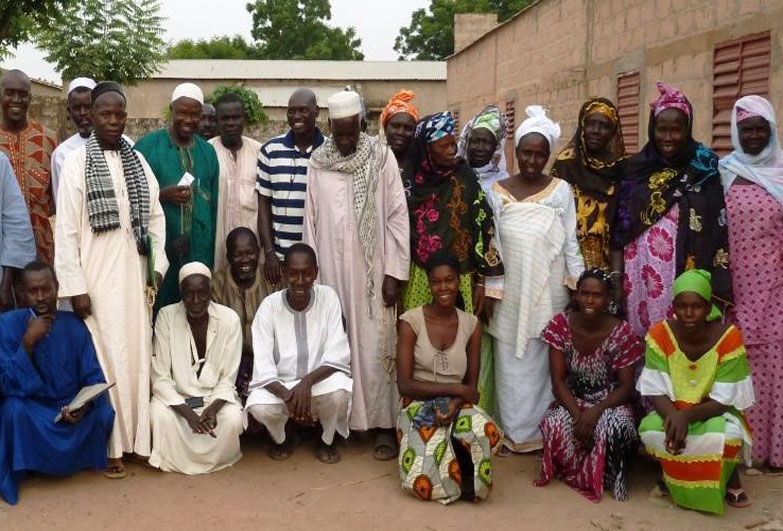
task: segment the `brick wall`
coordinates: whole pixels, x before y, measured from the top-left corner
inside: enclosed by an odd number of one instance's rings
[[[573,133],[579,108],[587,97],[601,95],[616,101],[617,77],[621,72],[639,71],[641,84],[639,132],[641,144],[645,143],[650,100],[656,96],[655,82],[660,79],[677,86],[691,99],[695,111],[694,132],[697,139],[709,144],[711,140],[712,108],[712,58],[715,44],[761,31],[771,31],[772,45],[770,92],[773,105],[783,113],[783,29],[783,3],[779,0],[543,0],[448,59],[448,108],[460,111],[464,123],[487,103],[496,103],[503,109],[507,100],[515,100],[517,125],[524,120],[524,107],[535,102],[547,106],[563,128],[563,144]]]

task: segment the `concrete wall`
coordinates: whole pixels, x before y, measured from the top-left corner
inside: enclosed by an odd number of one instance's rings
[[[645,143],[649,103],[656,96],[655,81],[664,80],[680,88],[692,101],[695,111],[694,131],[696,138],[710,145],[712,129],[712,61],[715,44],[763,31],[770,31],[772,41],[770,83],[771,102],[783,112],[783,3],[779,0],[541,0],[448,60],[448,107],[459,111],[462,123],[488,103],[496,103],[503,109],[507,101],[515,101],[516,126],[524,120],[524,107],[535,102],[547,106],[563,128],[563,143],[573,134],[578,109],[588,96],[605,96],[616,101],[617,77],[622,72],[639,71],[641,84],[639,128],[640,144]]]
[[[455,53],[460,51],[488,32],[495,28],[498,24],[497,19],[497,14],[477,13],[459,13],[454,15],[454,47]]]

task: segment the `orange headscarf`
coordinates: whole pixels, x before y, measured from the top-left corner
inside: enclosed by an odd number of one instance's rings
[[[407,89],[401,89],[390,99],[387,105],[383,110],[380,116],[381,125],[385,128],[392,116],[398,113],[406,113],[413,117],[415,121],[419,122],[420,114],[415,105],[411,103],[416,94],[412,91]]]

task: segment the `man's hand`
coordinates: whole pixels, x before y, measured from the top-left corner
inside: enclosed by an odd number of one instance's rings
[[[217,413],[219,409],[217,406],[218,402],[213,402],[212,404],[203,410],[199,418],[199,425],[202,429],[202,433],[208,434],[214,438],[216,437],[214,430],[217,426]]]
[[[186,420],[193,433],[199,434],[203,434],[205,433],[204,429],[201,425],[201,419],[191,408],[184,404],[185,409],[180,408],[180,414],[182,414]]]
[[[163,277],[162,276],[159,272],[155,272],[155,287],[156,291],[159,291],[163,281]]]
[[[484,312],[483,317],[487,324],[493,317],[497,305],[500,300],[492,297],[485,296],[484,303]]]
[[[91,405],[90,403],[89,403],[75,410],[70,411],[67,406],[62,408],[62,420],[69,424],[74,425],[81,421]]]
[[[291,391],[290,405],[286,403],[290,414],[292,414],[295,421],[300,424],[310,425],[314,423],[311,414],[311,385],[308,379],[304,377]]]
[[[54,314],[47,314],[37,317],[31,316],[28,320],[28,326],[22,341],[24,347],[28,354],[32,356],[34,346],[49,333],[55,319]]]
[[[573,429],[575,437],[584,444],[591,444],[594,439],[594,434],[597,423],[601,416],[602,412],[598,407],[592,407],[583,410],[579,416],[574,421]]]
[[[479,316],[483,316],[485,309],[485,303],[486,299],[485,294],[485,287],[483,283],[477,282],[476,281],[473,291],[474,315]]]
[[[282,265],[275,251],[270,251],[265,254],[265,260],[263,268],[264,276],[269,283],[273,285],[279,285],[282,275]]]
[[[71,300],[72,307],[75,313],[83,320],[88,316],[92,314],[91,303],[91,299],[87,293],[79,295],[73,296],[72,295]]]
[[[387,307],[391,307],[395,306],[400,296],[400,286],[401,284],[399,280],[388,275],[385,275],[382,287],[382,294],[385,306]]]
[[[160,189],[159,194],[159,198],[160,202],[166,202],[176,204],[184,204],[188,202],[192,194],[192,189],[188,186],[183,186],[169,185]]]
[[[3,278],[0,284],[0,312],[13,309],[14,305],[13,290],[13,269],[9,267],[3,267]]]
[[[676,455],[680,454],[685,448],[689,422],[688,417],[686,412],[682,410],[675,410],[667,416],[664,422],[665,440],[665,447],[671,454]]]

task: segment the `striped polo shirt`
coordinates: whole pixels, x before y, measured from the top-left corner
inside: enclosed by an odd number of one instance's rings
[[[293,244],[302,240],[307,178],[307,167],[312,151],[320,146],[325,139],[322,133],[317,127],[313,143],[306,152],[300,151],[295,145],[292,131],[268,140],[261,148],[258,160],[256,190],[260,195],[271,198],[272,222],[275,251],[281,259],[285,252]]]

